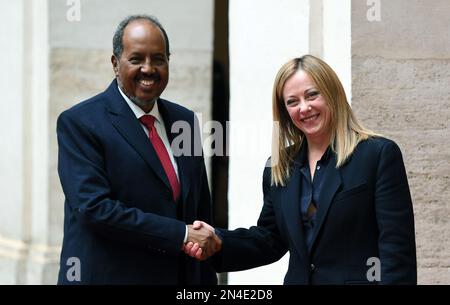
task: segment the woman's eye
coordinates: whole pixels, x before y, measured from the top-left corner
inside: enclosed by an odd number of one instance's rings
[[[320,93],[316,91],[314,92],[310,92],[312,93],[308,94],[307,98],[312,99],[316,98],[319,94]]]
[[[296,100],[294,100],[290,99],[292,100],[287,100],[286,103],[287,106],[294,105],[296,102]]]

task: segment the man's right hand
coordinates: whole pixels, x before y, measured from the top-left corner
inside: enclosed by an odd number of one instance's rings
[[[213,227],[206,223],[202,221],[195,221],[192,225],[188,225],[188,238],[187,242],[184,246],[183,249],[186,254],[199,260],[204,260],[215,254],[217,252],[221,250],[222,244],[222,240],[216,235]]]

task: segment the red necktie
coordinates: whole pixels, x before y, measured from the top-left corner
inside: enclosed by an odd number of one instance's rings
[[[176,202],[180,195],[180,186],[176,175],[175,170],[162,140],[158,134],[154,125],[155,117],[148,115],[143,115],[140,119],[143,125],[148,129],[149,133],[149,138],[154,148],[163,167],[172,189],[173,193],[173,197]]]

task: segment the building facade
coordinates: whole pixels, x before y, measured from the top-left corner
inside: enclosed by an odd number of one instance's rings
[[[0,121],[2,148],[0,162],[0,193],[4,196],[0,204],[0,284],[56,284],[62,235],[64,198],[57,173],[56,119],[63,110],[105,89],[113,77],[110,61],[112,36],[118,23],[129,14],[144,13],[156,16],[166,28],[171,42],[170,82],[163,96],[195,110],[203,122],[204,137],[208,137],[208,122],[219,118],[213,111],[219,102],[229,121],[227,162],[219,177],[219,171],[209,171],[213,191],[218,191],[215,200],[228,203],[215,211],[229,228],[248,227],[255,224],[262,206],[262,170],[270,154],[271,132],[271,98],[273,81],[280,66],[289,59],[308,53],[321,57],[335,69],[342,81],[353,109],[366,126],[396,141],[402,149],[414,204],[419,284],[450,284],[450,138],[450,5],[447,0],[340,0],[245,0],[169,0],[165,1],[147,0],[22,0],[12,1],[0,0],[2,43],[0,87],[3,94]],[[246,271],[228,274],[228,284],[281,284],[287,267],[287,256],[275,264]],[[217,64],[221,64],[228,98],[219,99],[214,95]]]

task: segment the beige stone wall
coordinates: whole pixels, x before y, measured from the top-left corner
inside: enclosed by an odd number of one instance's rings
[[[19,0],[0,2],[0,13],[3,26],[0,31],[10,38],[3,43],[1,62],[5,69],[0,86],[3,93],[0,132],[4,144],[0,160],[2,200],[0,204],[0,284],[55,284],[58,267],[59,248],[62,240],[63,196],[57,174],[56,118],[64,109],[105,89],[113,77],[109,60],[111,52],[111,37],[118,22],[127,14],[146,13],[156,15],[165,26],[172,42],[171,79],[163,97],[173,100],[202,113],[204,122],[211,116],[211,73],[213,34],[213,1],[197,0],[81,0],[81,20],[73,22],[67,21],[67,0]],[[448,0],[380,0],[371,2],[380,4],[380,21],[369,21],[366,14],[371,8],[365,0],[352,0],[351,14],[352,70],[352,104],[359,118],[369,127],[395,140],[402,149],[414,203],[419,274],[419,284],[450,283],[450,136],[450,5]],[[231,55],[232,105],[232,119],[238,120],[247,106],[253,114],[256,109],[260,118],[269,119],[267,108],[260,106],[269,101],[274,72],[287,58],[307,52],[310,30],[308,17],[298,18],[302,12],[306,14],[310,0],[290,0],[275,8],[270,0],[249,2],[237,0],[231,3],[230,38]],[[343,23],[336,27],[336,33],[326,30],[330,17],[325,10],[323,42],[325,56],[340,54],[343,46],[334,42],[343,33]],[[241,212],[242,205],[230,205],[230,215],[247,215],[241,221],[251,221],[250,214]],[[229,180],[237,185],[242,182],[242,169],[236,167],[236,175]],[[268,273],[268,281],[281,282],[284,266],[275,279],[273,272]],[[344,16],[333,8],[327,7],[336,20]],[[259,177],[261,168],[253,159],[251,164],[258,165],[251,177]],[[255,280],[254,270],[249,272],[248,281]],[[255,82],[254,71],[263,71]],[[248,200],[257,203],[262,201],[253,197]],[[322,0],[323,5],[335,2]]]
[[[418,268],[418,283],[423,284],[450,284],[450,278],[450,93],[450,5],[448,0],[438,0],[430,1],[420,0],[408,1],[404,0],[380,1],[380,20],[371,22],[366,19],[368,7],[366,1],[352,0],[352,105],[358,117],[370,128],[396,141],[402,150],[412,195],[415,215]]]

